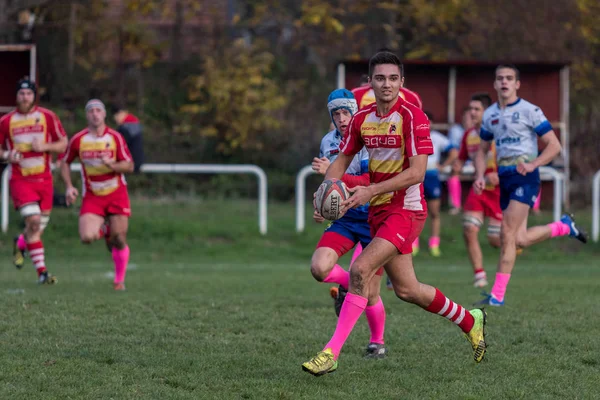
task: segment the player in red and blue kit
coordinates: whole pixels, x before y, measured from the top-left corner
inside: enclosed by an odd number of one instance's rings
[[[355,245],[360,244],[364,249],[371,241],[371,234],[368,222],[368,204],[363,206],[350,210],[340,219],[329,224],[322,236],[313,255],[311,263],[311,272],[317,281],[340,284],[335,299],[336,314],[339,315],[349,285],[349,272],[343,269],[337,262],[339,258],[351,250]],[[337,157],[339,153],[339,147],[353,114],[357,112],[357,105],[352,93],[345,89],[337,89],[331,93],[328,99],[328,107],[335,129],[328,133],[321,141],[320,157],[313,160],[313,169],[317,172],[325,175],[328,167]],[[386,349],[384,345],[385,309],[380,296],[380,283],[383,272],[382,267],[371,281],[372,289],[366,307],[366,314],[371,333],[370,343],[367,347],[365,358],[383,358],[386,354]],[[367,150],[364,148],[355,155],[342,179],[350,190],[355,186],[369,186],[369,162]],[[323,222],[324,218],[315,211],[313,218],[318,222]]]

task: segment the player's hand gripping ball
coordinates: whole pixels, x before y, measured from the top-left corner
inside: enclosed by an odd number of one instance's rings
[[[314,203],[315,209],[321,216],[328,220],[333,221],[341,218],[343,214],[340,212],[341,208],[341,203],[349,197],[349,192],[345,184],[340,179],[330,179],[323,182],[318,189],[315,195],[315,199]]]

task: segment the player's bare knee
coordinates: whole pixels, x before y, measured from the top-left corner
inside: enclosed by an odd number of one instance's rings
[[[411,287],[403,285],[395,285],[394,287],[394,291],[397,297],[401,300],[406,301],[404,302],[414,303],[414,302],[416,298],[415,291]]]
[[[39,214],[37,215],[28,216],[25,222],[26,227],[25,228],[28,235],[34,235],[40,232],[41,230],[41,217]]]
[[[529,243],[526,237],[521,237],[517,236],[516,241],[515,240],[517,248],[525,248],[529,246]]]
[[[326,261],[319,259],[311,261],[311,273],[317,281],[322,282],[327,276],[331,269],[331,267]]]

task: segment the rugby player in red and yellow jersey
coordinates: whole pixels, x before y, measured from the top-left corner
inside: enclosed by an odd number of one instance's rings
[[[480,288],[488,284],[486,275],[483,265],[483,257],[479,241],[478,234],[486,216],[488,220],[487,237],[491,246],[500,248],[500,232],[502,220],[502,211],[500,205],[500,191],[496,160],[495,144],[492,144],[486,160],[487,168],[485,173],[486,185],[482,193],[478,194],[471,188],[464,206],[463,227],[465,242],[474,273],[474,286]],[[458,173],[467,160],[474,160],[481,143],[480,129],[484,111],[493,103],[488,94],[475,94],[470,98],[469,109],[474,126],[465,132],[462,139],[458,159],[453,166],[454,171]]]
[[[433,153],[429,120],[419,108],[401,99],[398,94],[404,80],[403,66],[398,57],[391,52],[379,52],[372,57],[369,63],[369,78],[375,94],[376,103],[356,113],[351,121],[340,147],[341,153],[328,169],[324,179],[341,179],[353,157],[365,146],[369,154],[370,185],[366,187],[355,187],[353,195],[342,203],[342,210],[355,207],[369,203],[369,222],[372,240],[355,261],[350,271],[350,286],[340,313],[335,333],[328,344],[314,357],[302,365],[304,370],[314,375],[322,375],[336,370],[338,366],[337,358],[352,329],[366,308],[370,281],[382,264],[392,282],[396,294],[400,299],[415,304],[432,313],[438,314],[457,324],[466,335],[472,346],[475,362],[483,360],[486,348],[484,335],[485,313],[479,309],[468,311],[448,298],[438,289],[419,282],[416,277],[412,261],[412,241],[421,233],[427,213],[422,184],[425,174],[428,156]],[[426,337],[422,346],[427,347]]]
[[[15,266],[19,268],[23,267],[25,250],[27,250],[38,273],[38,283],[55,283],[57,279],[46,270],[44,248],[41,238],[44,230],[48,224],[53,203],[53,182],[50,165],[51,153],[63,153],[67,145],[67,137],[58,117],[51,111],[35,105],[37,89],[35,83],[27,78],[18,82],[16,95],[17,109],[0,118],[0,142],[3,148],[2,158],[11,164],[10,192],[14,205],[24,219],[25,227],[23,234],[15,238],[13,254]]]
[[[67,203],[72,204],[78,196],[78,191],[72,184],[69,165],[77,158],[81,161],[84,182],[83,184],[82,203],[79,220],[79,232],[82,242],[89,243],[107,236],[115,267],[114,290],[125,290],[124,282],[130,251],[126,241],[128,226],[128,219],[131,215],[130,204],[124,173],[133,172],[134,164],[128,148],[121,134],[105,125],[106,113],[105,105],[99,100],[93,99],[87,102],[85,109],[88,127],[73,136],[69,142],[61,168],[61,175],[67,187],[66,192]]]

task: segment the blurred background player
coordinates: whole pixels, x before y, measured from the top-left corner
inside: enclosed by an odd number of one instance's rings
[[[496,149],[500,190],[500,204],[503,211],[503,218],[501,226],[501,252],[494,285],[490,294],[485,294],[485,298],[479,303],[497,306],[504,306],[504,296],[515,262],[517,246],[523,248],[553,237],[569,235],[586,244],[587,240],[585,233],[579,229],[572,216],[566,214],[558,221],[545,225],[527,228],[528,214],[539,193],[540,179],[539,167],[552,161],[561,152],[561,146],[551,125],[540,108],[517,96],[517,92],[520,87],[519,69],[512,65],[501,65],[496,68],[494,85],[499,101],[487,109],[484,113],[480,135],[483,140],[477,153],[475,162],[476,174],[474,189],[477,194],[481,194],[486,186],[485,174],[487,170],[486,157],[491,148],[492,141],[496,143]],[[538,156],[538,137],[545,146],[544,150]]]
[[[428,242],[430,254],[434,257],[438,257],[441,255],[440,248],[441,218],[440,212],[441,206],[441,182],[439,178],[439,173],[452,164],[456,160],[458,153],[457,149],[445,135],[435,130],[431,130],[430,134],[433,145],[433,154],[429,155],[427,165],[427,169],[423,183],[424,193],[431,223],[431,235]],[[419,250],[419,238],[417,237],[412,245],[413,255],[417,254]],[[446,159],[440,165],[440,161],[443,153],[447,153]],[[433,118],[431,113],[425,112],[431,122]]]
[[[465,243],[474,274],[474,286],[480,288],[488,284],[487,277],[483,265],[483,257],[479,241],[478,233],[484,221],[484,217],[488,219],[487,238],[490,245],[496,248],[500,247],[500,230],[502,218],[502,211],[500,207],[500,190],[498,184],[498,178],[496,162],[495,144],[492,143],[486,159],[486,170],[484,176],[486,183],[483,193],[477,194],[472,188],[469,193],[464,206],[463,221],[463,230]],[[453,166],[454,171],[460,171],[467,160],[474,160],[481,142],[480,129],[484,111],[491,105],[492,101],[488,94],[473,94],[470,103],[471,116],[474,126],[466,131],[463,137],[458,157]]]
[[[460,170],[456,171],[453,170],[452,175],[447,179],[447,184],[450,203],[450,209],[449,213],[452,215],[456,215],[459,213],[462,206],[462,189],[460,179]],[[466,106],[463,110],[460,124],[455,124],[451,126],[448,132],[448,137],[455,148],[459,149],[465,132],[472,128],[474,124],[470,111],[470,107]]]
[[[348,211],[343,217],[329,224],[322,236],[312,257],[311,266],[311,272],[317,281],[335,283],[339,284],[339,289],[331,291],[335,301],[335,309],[338,316],[348,289],[349,279],[349,273],[337,264],[338,259],[353,248],[357,243],[365,247],[370,243],[371,239],[370,227],[367,221],[368,217],[368,206],[365,205]],[[335,128],[322,139],[320,150],[320,157],[313,160],[312,167],[316,172],[325,175],[330,163],[336,159],[339,153],[339,146],[352,117],[357,112],[357,105],[352,93],[345,89],[337,89],[330,94],[328,100],[328,109]],[[386,349],[384,345],[385,309],[380,296],[380,281],[384,269],[380,269],[371,283],[372,287],[365,312],[371,332],[370,342],[367,347],[365,357],[370,358],[383,358],[386,354]],[[368,151],[364,147],[353,159],[342,180],[350,190],[355,186],[369,186],[368,157]],[[320,223],[324,220],[315,209],[313,217],[315,221]],[[352,258],[351,265],[360,252],[355,251]]]
[[[105,124],[106,112],[104,104],[100,100],[92,99],[85,106],[88,127],[72,137],[69,143],[64,160],[61,166],[61,175],[66,185],[67,202],[72,205],[78,195],[77,189],[73,187],[70,175],[70,164],[77,158],[81,161],[84,183],[82,203],[79,220],[79,232],[81,241],[87,244],[105,237],[111,251],[115,267],[114,290],[125,290],[124,282],[130,251],[126,241],[128,226],[128,219],[131,215],[130,204],[124,173],[131,173],[135,166],[123,137]],[[104,222],[108,218],[108,225]]]
[[[24,219],[25,228],[23,233],[15,239],[13,253],[15,266],[19,269],[23,267],[25,251],[27,251],[38,274],[38,283],[55,283],[57,279],[48,272],[45,263],[45,251],[41,238],[44,230],[48,224],[53,203],[53,180],[50,167],[51,153],[61,153],[65,150],[68,140],[59,118],[51,111],[35,105],[37,90],[35,83],[27,78],[18,82],[16,97],[17,109],[0,118],[0,142],[3,148],[2,158],[11,164],[10,192],[14,205]]]
[[[355,156],[366,146],[369,153],[369,171],[372,183],[368,186],[357,187],[351,197],[342,202],[342,211],[369,203],[369,224],[371,228],[372,241],[355,261],[350,270],[350,286],[341,310],[333,337],[316,356],[301,365],[303,370],[317,376],[335,371],[338,367],[337,359],[344,344],[367,305],[371,287],[370,282],[382,264],[392,280],[395,292],[400,299],[417,305],[427,311],[442,316],[456,324],[465,334],[472,347],[474,361],[481,362],[486,352],[485,333],[485,313],[479,309],[468,311],[448,298],[436,288],[419,282],[416,277],[412,260],[412,243],[422,230],[427,214],[427,208],[421,187],[426,168],[428,155],[433,153],[429,132],[429,120],[419,108],[399,98],[399,90],[404,81],[403,65],[397,56],[388,52],[381,52],[373,56],[369,62],[370,79],[376,96],[376,103],[358,112],[352,119],[340,146],[340,154],[328,169],[325,179],[341,179]]]
[[[142,125],[138,118],[123,107],[119,105],[113,106],[113,117],[117,125],[117,131],[123,136],[131,154],[134,162],[134,172],[138,173],[144,161],[143,134]]]

